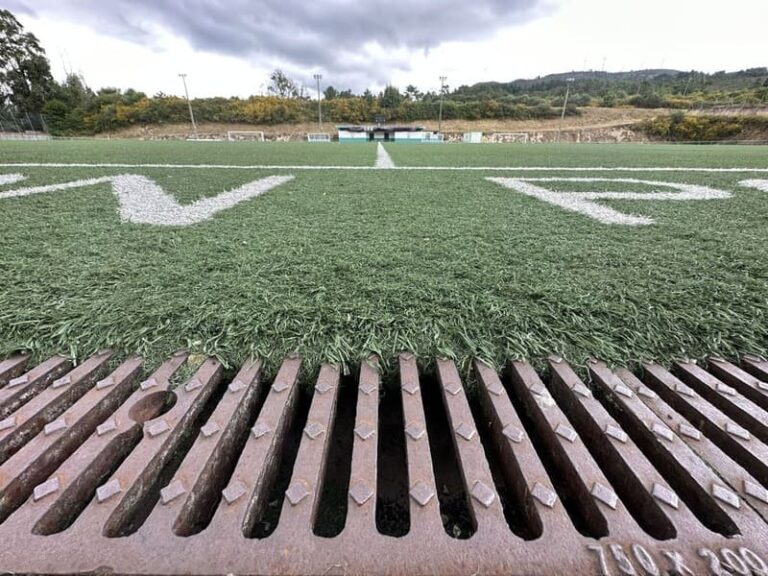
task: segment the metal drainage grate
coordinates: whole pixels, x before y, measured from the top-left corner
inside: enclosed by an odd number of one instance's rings
[[[435,375],[420,374],[413,356],[400,356],[398,379],[382,383],[376,362],[363,363],[356,378],[341,376],[335,368],[323,365],[312,389],[299,384],[300,359],[286,359],[272,382],[261,380],[259,362],[248,363],[230,380],[216,360],[206,360],[190,378],[171,391],[169,382],[187,358],[178,353],[140,383],[142,360],[132,357],[108,374],[110,354],[105,351],[73,369],[65,359],[53,358],[27,372],[24,356],[0,362],[0,571],[31,573],[72,573],[102,571],[136,574],[584,574],[629,575],[768,574],[768,361],[747,356],[739,366],[715,358],[704,367],[681,361],[670,370],[646,364],[642,380],[626,370],[611,371],[603,362],[590,362],[587,383],[563,360],[552,358],[545,379],[524,362],[513,362],[501,376],[478,362],[472,386],[464,386],[453,362],[438,361]]]

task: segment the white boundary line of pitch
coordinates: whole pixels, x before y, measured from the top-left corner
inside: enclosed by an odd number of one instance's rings
[[[161,164],[139,163],[0,163],[0,169],[7,168],[105,168],[128,169],[142,168],[151,169],[186,169],[190,170],[209,169],[256,170],[283,170],[306,171],[318,170],[329,171],[335,170],[346,171],[372,171],[383,170],[416,171],[517,172],[690,172],[713,173],[768,173],[768,168],[719,168],[685,167],[579,167],[572,166],[562,167],[544,166],[540,167],[528,166],[511,167],[477,166],[397,166],[385,168],[377,166],[339,166],[317,165],[237,165],[215,164]]]

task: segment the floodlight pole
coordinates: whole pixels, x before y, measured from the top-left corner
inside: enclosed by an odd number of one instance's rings
[[[313,76],[317,83],[318,110],[318,121],[320,130],[322,133],[322,114],[321,97],[320,82],[322,79],[322,74],[314,74]]]
[[[567,85],[567,89],[561,114],[560,121],[558,128],[557,139],[559,143],[561,134],[563,121],[565,116],[569,95],[571,84],[574,82],[575,78],[568,78],[566,81]]]
[[[190,98],[189,99],[189,95],[186,80],[187,74],[185,73],[178,74],[182,79],[184,87],[185,95],[188,105],[191,121],[195,135],[195,139],[199,139],[197,127],[195,120]]]
[[[444,89],[447,78],[446,76],[440,76],[440,95],[439,110],[438,129],[438,133],[442,133],[442,125],[443,107]]]

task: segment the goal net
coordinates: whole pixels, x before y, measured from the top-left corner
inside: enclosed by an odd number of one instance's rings
[[[251,141],[264,142],[264,131],[227,131],[227,141]]]
[[[327,143],[332,141],[330,133],[308,133],[307,138],[308,142],[313,143]]]
[[[528,133],[522,132],[498,132],[491,135],[490,141],[496,143],[526,143],[529,141],[529,137]]]

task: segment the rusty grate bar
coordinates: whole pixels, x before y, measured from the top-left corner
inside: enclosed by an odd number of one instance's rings
[[[422,373],[413,355],[402,354],[395,379],[383,378],[376,358],[366,362],[349,378],[330,365],[322,366],[309,387],[300,381],[301,359],[286,358],[273,380],[264,379],[259,361],[247,362],[231,377],[211,358],[189,371],[185,352],[174,355],[142,381],[142,359],[130,357],[117,366],[105,351],[75,367],[58,356],[32,368],[24,355],[0,361],[0,570],[19,573],[216,574],[582,574],[629,575],[768,574],[768,363],[751,355],[736,363],[713,357],[704,365],[682,361],[669,368],[647,363],[641,375],[591,360],[584,377],[564,360],[553,357],[542,374],[523,361],[512,362],[501,374],[478,361],[470,378],[461,374],[450,360],[437,360],[434,372]]]

